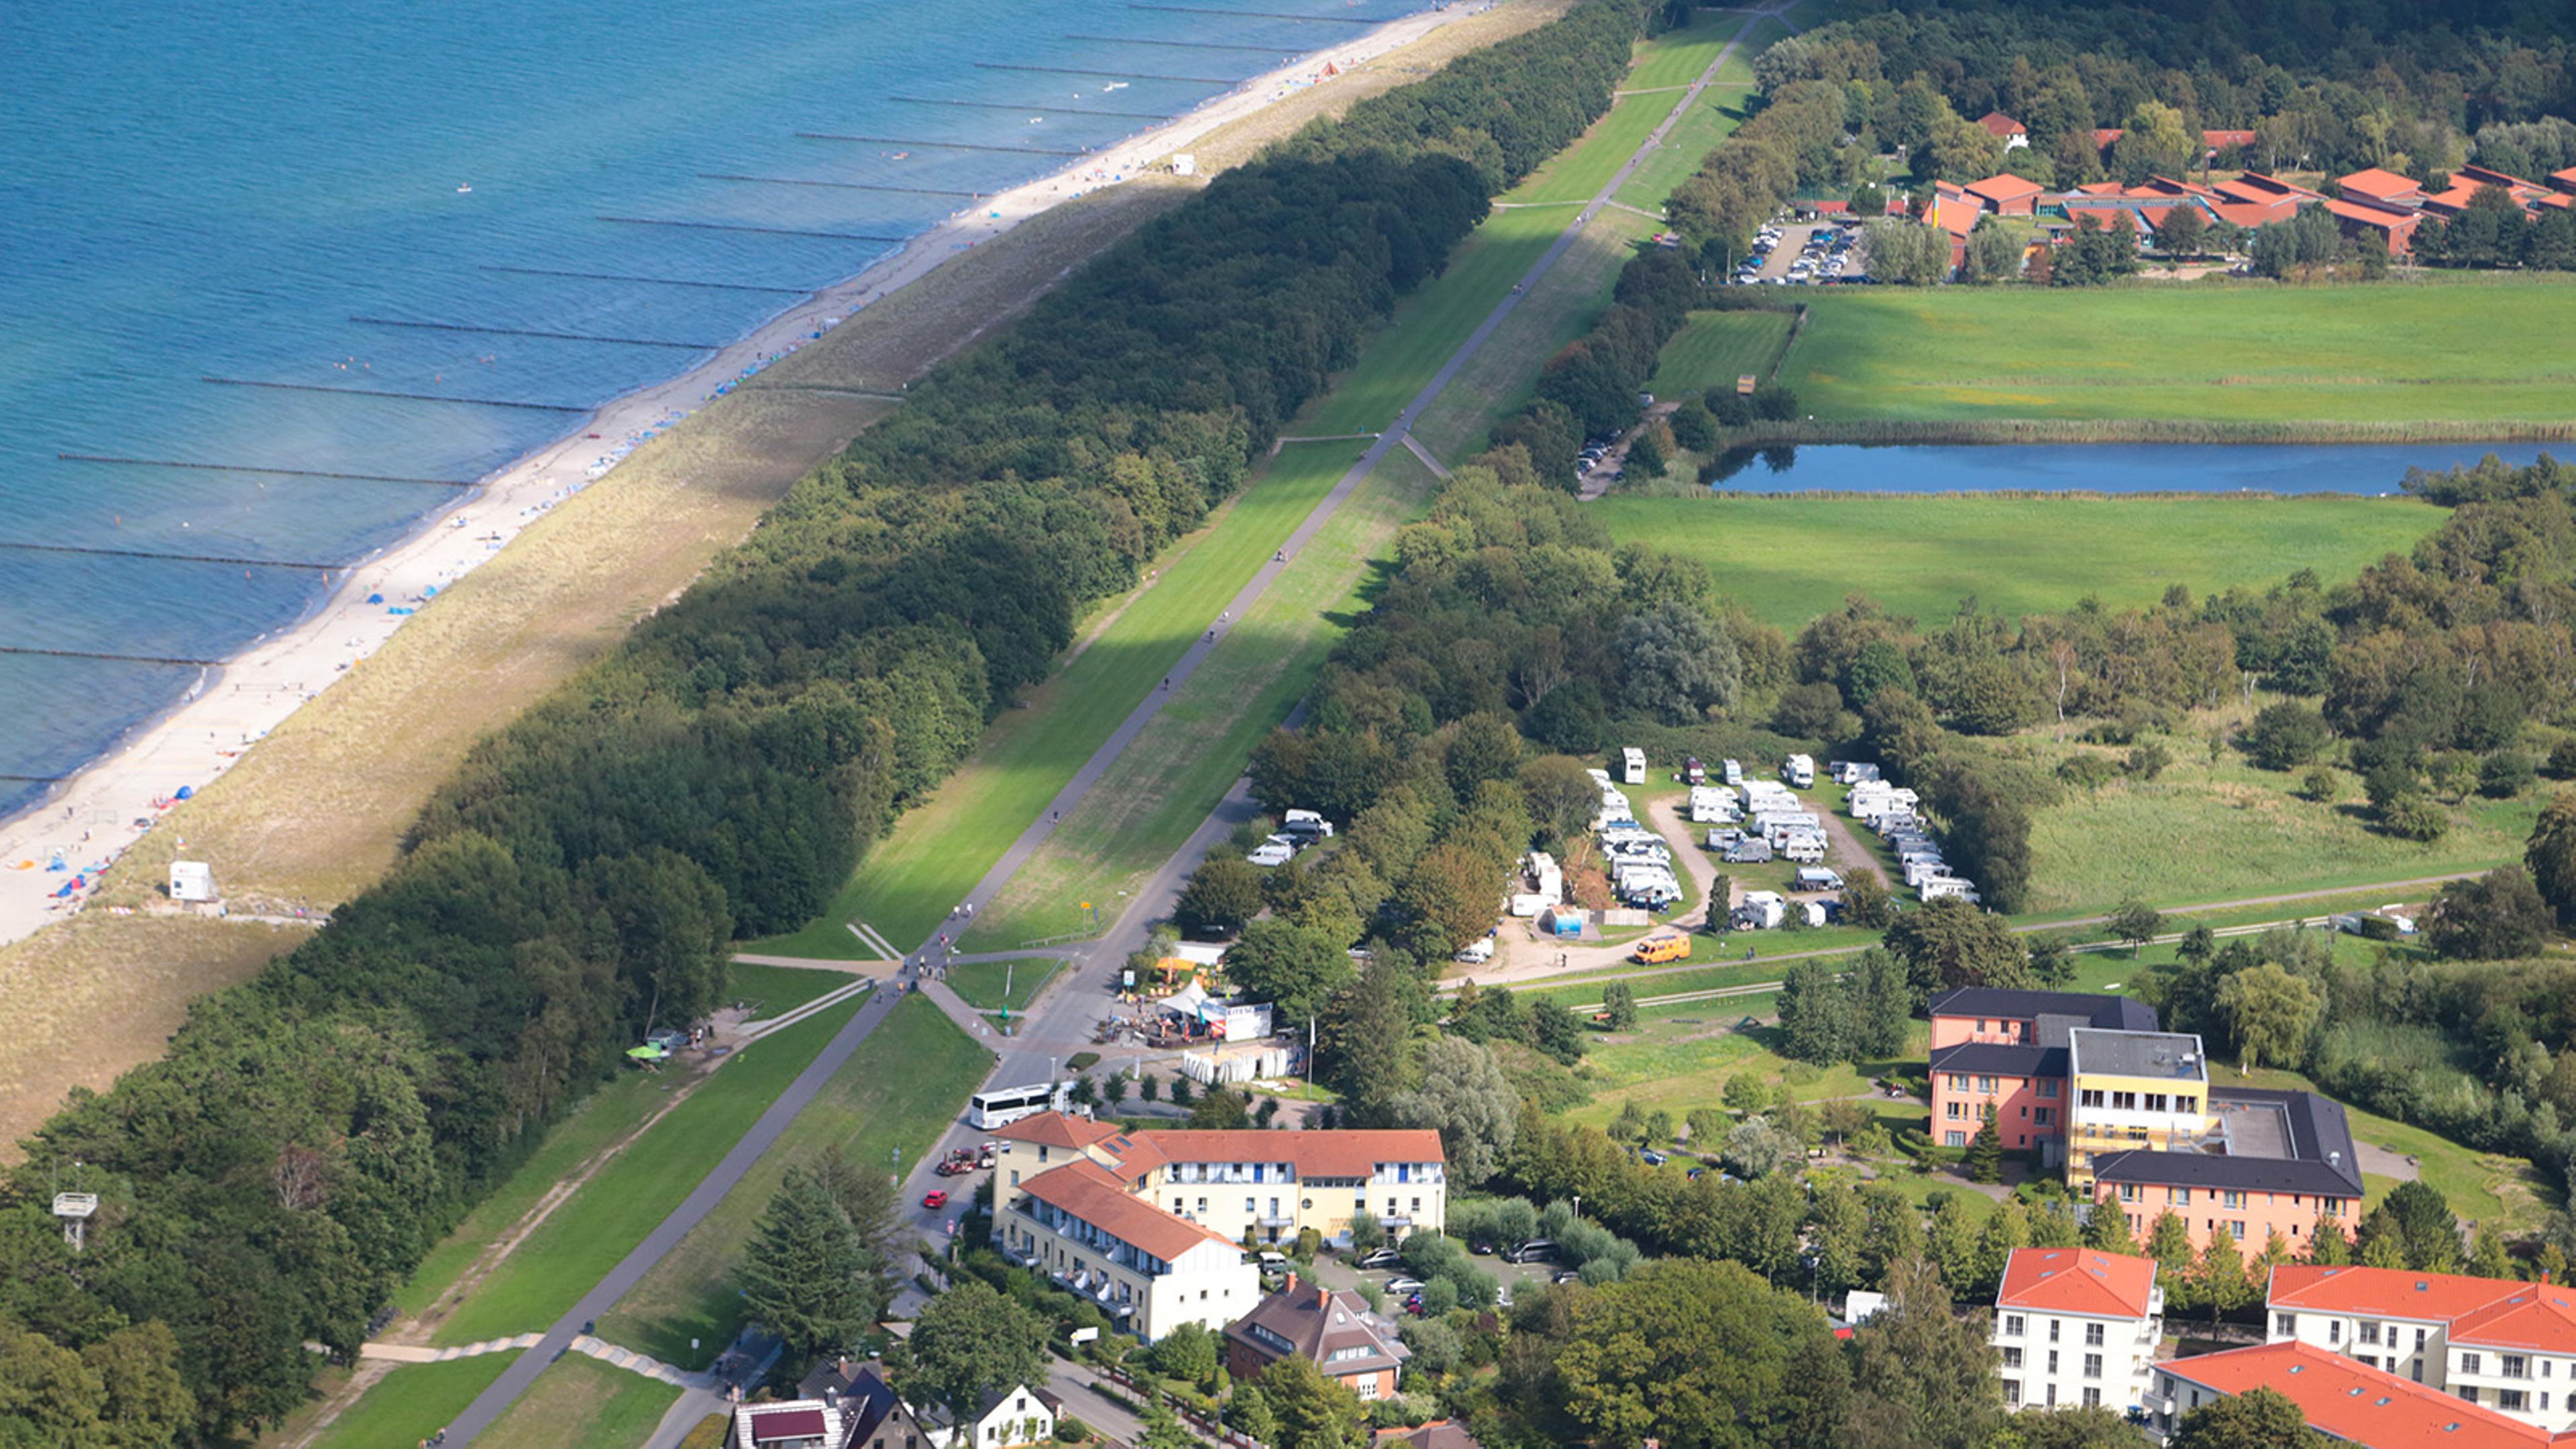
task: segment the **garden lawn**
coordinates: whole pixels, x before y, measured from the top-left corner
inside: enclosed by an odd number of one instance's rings
[[[391,1446],[415,1444],[452,1421],[509,1366],[517,1354],[505,1352],[429,1364],[407,1364],[394,1367],[310,1441],[314,1449],[387,1449]]]
[[[1814,1102],[1868,1094],[1875,1077],[1898,1065],[1920,1063],[1928,1046],[1928,1027],[1915,1024],[1907,1053],[1890,1063],[1820,1067],[1789,1061],[1775,1053],[1776,1027],[1766,1025],[1742,1032],[1736,1025],[1748,1016],[1768,1022],[1776,1013],[1776,995],[1765,994],[1643,1008],[1635,1031],[1594,1037],[1586,1060],[1595,1079],[1593,1101],[1564,1115],[1570,1122],[1605,1126],[1630,1099],[1646,1110],[1667,1109],[1678,1124],[1690,1109],[1720,1106],[1727,1081],[1749,1071],[1777,1091],[1785,1084],[1799,1101]]]
[[[455,1312],[432,1330],[434,1345],[457,1345],[547,1328],[681,1202],[709,1170],[866,1001],[864,996],[826,1010],[744,1048],[653,1127],[646,1140],[612,1160],[532,1231]],[[539,1185],[524,1168],[503,1194],[541,1193],[552,1178]],[[545,1162],[556,1147],[552,1138],[535,1161]],[[870,1044],[886,1037],[882,1026]]]
[[[904,998],[723,1201],[600,1320],[600,1335],[611,1342],[687,1368],[702,1368],[734,1340],[744,1320],[736,1283],[740,1256],[789,1168],[837,1146],[856,1161],[876,1163],[893,1154],[902,1164],[916,1163],[953,1121],[994,1060],[923,995]]]
[[[1291,562],[1269,593],[1236,624],[1094,788],[977,918],[963,944],[968,951],[1004,949],[1023,940],[1086,929],[1079,903],[1092,901],[1103,921],[1114,919],[1145,881],[1185,843],[1241,775],[1252,747],[1290,712],[1362,603],[1360,596],[1402,526],[1425,506],[1437,480],[1408,450],[1391,451],[1332,519]],[[1312,455],[1297,465],[1338,474],[1349,467],[1351,444],[1298,445],[1282,456]]]
[[[2237,584],[2266,587],[2304,566],[2329,579],[2346,578],[2390,551],[2405,552],[2447,515],[2415,500],[2326,495],[2274,498],[2224,496],[2101,497],[1973,495],[1674,497],[1612,495],[1591,505],[1618,539],[1645,543],[1705,561],[1725,591],[1768,622],[1793,632],[1858,592],[1928,623],[1948,616],[1967,595],[2003,616],[2068,610],[2090,595],[2110,610],[2152,604],[2177,582],[2199,595]]]
[[[1665,347],[1648,388],[1660,399],[1696,398],[1714,387],[1734,391],[1740,376],[1751,374],[1766,380],[1788,339],[1794,316],[1786,311],[1693,312],[1681,331]]]
[[[948,970],[947,983],[966,1004],[985,1011],[1004,1009],[1023,1012],[1040,989],[1062,968],[1062,962],[1051,958],[1035,957],[1008,962],[974,962],[953,964]]]
[[[1810,321],[1782,370],[1782,380],[1818,420],[2171,419],[2216,425],[2277,423],[2434,424],[2576,420],[2576,371],[2563,339],[2576,335],[2576,278],[2457,275],[2410,283],[2312,287],[2206,286],[2043,289],[1969,287],[1844,289],[1813,299]]]
[[[476,1442],[488,1449],[630,1449],[644,1442],[682,1392],[678,1387],[623,1370],[584,1355],[566,1354],[547,1367],[530,1387]]]

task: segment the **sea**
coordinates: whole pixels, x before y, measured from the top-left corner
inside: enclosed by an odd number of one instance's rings
[[[457,488],[574,429],[582,411],[690,368],[814,290],[848,277],[986,194],[1043,176],[1285,63],[1423,7],[1423,0],[1284,0],[1159,4],[1104,0],[505,0],[320,7],[259,0],[161,0],[142,6],[22,0],[0,17],[0,427],[0,819],[31,806],[59,779],[202,685],[203,667],[297,621],[327,594],[322,570],[379,552],[458,499]]]

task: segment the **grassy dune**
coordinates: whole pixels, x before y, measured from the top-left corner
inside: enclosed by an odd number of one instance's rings
[[[2251,286],[2085,289],[1884,288],[1821,294],[1781,376],[1818,420],[2181,419],[2220,425],[2300,421],[2346,424],[2576,422],[2576,368],[2562,339],[2576,334],[2576,279],[2460,276],[2411,283],[2300,288]]]
[[[1928,620],[1944,616],[1967,594],[2008,615],[2067,609],[2089,593],[2111,608],[2152,603],[2176,582],[2200,594],[2234,584],[2267,585],[2305,566],[2330,579],[2344,577],[2389,551],[2404,551],[2439,523],[2440,511],[2416,501],[2324,495],[2293,498],[1919,495],[1672,498],[1614,495],[1593,505],[1618,539],[1643,541],[1707,561],[1723,590],[1775,625],[1794,630],[1858,590],[1897,610]]]

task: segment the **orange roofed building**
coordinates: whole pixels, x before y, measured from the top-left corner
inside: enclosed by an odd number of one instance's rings
[[[1992,1342],[2000,1357],[2002,1388],[2009,1408],[2104,1407],[2124,1411],[2142,1406],[2162,1332],[2162,1296],[2153,1259],[2071,1248],[2017,1248],[2009,1256],[1997,1297]]]
[[[1979,201],[1987,211],[2003,216],[2033,216],[2038,199],[2044,190],[2039,184],[2007,172],[1969,184],[1963,189],[1966,195]]]
[[[2333,1439],[2371,1449],[2550,1449],[2576,1442],[2576,1436],[2559,1434],[2305,1343],[2279,1341],[2160,1364],[2147,1400],[2148,1436],[2161,1444],[2193,1409],[2262,1387],[2278,1391],[2298,1406],[2310,1427]]]
[[[2007,150],[2016,148],[2027,147],[2029,143],[2026,128],[2022,123],[1998,111],[1990,111],[1973,123],[2004,142]]]
[[[2358,1359],[2362,1363],[2556,1433],[2576,1427],[2576,1292],[2563,1285],[2358,1266],[2283,1265],[2273,1269],[2267,1294],[2270,1337],[2274,1343],[2297,1343]]]
[[[1346,1241],[1353,1216],[1365,1211],[1393,1236],[1446,1225],[1445,1153],[1432,1130],[1122,1130],[1076,1116],[1047,1111],[1005,1126],[993,1134],[1009,1144],[996,1188],[996,1234],[1007,1254],[1126,1316],[1150,1340],[1185,1320],[1220,1328],[1246,1312],[1258,1298],[1256,1270],[1240,1261],[1244,1245],[1292,1241],[1308,1227],[1327,1241]]]

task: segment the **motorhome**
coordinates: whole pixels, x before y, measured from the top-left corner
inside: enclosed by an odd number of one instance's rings
[[[1813,786],[1815,779],[1815,766],[1811,756],[1802,753],[1790,755],[1784,763],[1781,773],[1783,779],[1794,788],[1808,788]]]
[[[1281,827],[1282,834],[1322,839],[1334,836],[1334,826],[1317,812],[1305,810],[1292,809],[1285,812]]]
[[[1645,753],[1640,747],[1624,747],[1621,754],[1622,764],[1622,774],[1621,783],[1632,786],[1647,784],[1647,770]]]

